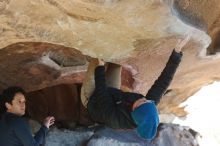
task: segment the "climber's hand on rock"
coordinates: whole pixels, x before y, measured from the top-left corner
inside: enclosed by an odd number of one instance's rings
[[[182,48],[186,45],[189,40],[190,40],[191,34],[190,33],[186,35],[185,36],[183,39],[179,39],[177,45],[176,43],[175,51],[177,52],[181,52]]]
[[[99,65],[103,65],[104,67],[105,63],[103,59],[98,59],[98,63]]]

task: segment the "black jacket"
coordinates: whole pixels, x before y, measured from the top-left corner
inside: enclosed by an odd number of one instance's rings
[[[48,131],[47,127],[43,126],[40,129],[35,135],[34,138],[32,135],[29,127],[27,121],[26,123],[25,119],[14,114],[5,112],[1,117],[0,124],[0,146],[40,146],[44,142],[46,135],[47,131]]]
[[[88,106],[88,110],[90,115],[93,120],[99,123],[104,124],[112,128],[121,129],[128,129],[135,128],[136,126],[131,116],[132,106],[135,101],[139,99],[144,97],[143,95],[137,93],[125,92],[115,88],[107,87],[105,77],[105,70],[104,66],[98,66],[95,70],[95,89],[93,93],[89,99]],[[168,87],[181,60],[182,53],[178,53],[174,50],[171,55],[166,65],[158,79],[154,83],[152,87],[149,90],[145,97],[145,98],[149,100],[154,100],[157,105]]]

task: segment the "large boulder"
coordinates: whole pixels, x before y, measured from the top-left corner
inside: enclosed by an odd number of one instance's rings
[[[164,124],[166,123],[159,125],[157,137],[151,141],[144,140],[139,138],[136,133],[135,130],[115,130],[108,128],[99,128],[94,131],[94,129],[86,129],[88,130],[79,129],[75,131],[65,130],[53,129],[49,134],[46,140],[46,146],[102,146],[107,146],[105,145],[112,146],[199,146],[198,139],[199,141],[200,136],[197,132],[193,130],[188,127],[183,127],[178,125],[170,124]]]
[[[122,74],[123,88],[129,90],[145,94],[158,76],[163,68],[169,56],[179,39],[183,37],[185,32],[192,33],[191,41],[183,48],[184,55],[183,60],[167,93],[159,106],[161,114],[172,113],[181,117],[187,114],[177,106],[183,101],[198,90],[202,86],[220,78],[220,69],[219,65],[220,61],[218,53],[219,49],[219,10],[220,5],[218,0],[163,0],[165,1],[157,0],[125,0],[121,1],[117,0],[71,0],[67,1],[63,0],[0,0],[0,90],[13,85],[18,85],[24,87],[26,91],[30,92],[61,84],[67,84],[82,83],[88,63],[86,58],[91,57],[98,57],[110,62],[121,64],[125,75]]]

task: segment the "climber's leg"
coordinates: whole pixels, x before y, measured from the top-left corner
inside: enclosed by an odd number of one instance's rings
[[[122,68],[121,65],[116,64],[112,63],[108,63],[107,67],[106,76],[106,81],[108,86],[113,87],[119,89],[120,89],[121,85],[121,72]]]
[[[94,59],[91,59],[87,70],[85,78],[82,85],[81,92],[81,101],[84,107],[87,107],[87,105],[89,98],[93,92],[95,88],[94,72],[95,69],[98,65],[98,59],[92,58]]]

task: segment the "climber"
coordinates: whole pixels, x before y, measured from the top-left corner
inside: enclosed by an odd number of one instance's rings
[[[88,69],[86,76],[86,80],[83,84],[81,92],[81,98],[83,103],[88,109],[90,115],[93,120],[98,123],[103,124],[111,128],[116,129],[132,129],[136,128],[137,133],[141,138],[151,140],[156,136],[157,129],[159,122],[158,111],[156,106],[165,92],[169,85],[172,79],[181,60],[182,54],[181,49],[188,41],[190,37],[189,35],[178,42],[175,48],[172,52],[166,65],[158,79],[155,81],[153,85],[145,96],[137,93],[126,92],[119,90],[120,86],[120,73],[121,69],[120,65],[113,64],[109,63],[106,72],[105,69],[105,63],[100,59],[95,59],[91,60]],[[94,80],[92,80],[91,74],[94,74]],[[106,73],[106,79],[105,76],[105,71]],[[87,81],[90,79],[92,81]]]
[[[44,121],[44,123],[34,137],[33,137],[27,122],[22,117],[25,113],[25,107],[26,109],[25,103],[26,101],[25,96],[25,92],[22,88],[18,87],[10,87],[6,89],[5,89],[2,94],[0,98],[1,117],[0,122],[0,146],[38,146],[42,145],[45,141],[45,138],[47,133],[50,126],[54,124],[55,120],[55,118],[51,116],[46,117]]]

